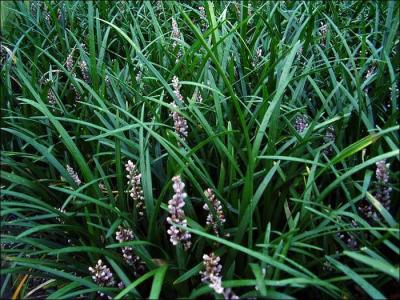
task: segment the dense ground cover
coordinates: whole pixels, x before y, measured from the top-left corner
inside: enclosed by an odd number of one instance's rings
[[[333,1],[242,1],[157,1],[97,1],[18,1],[2,2],[1,87],[1,266],[2,285],[0,297],[65,299],[102,298],[195,298],[204,296],[230,299],[260,297],[275,298],[399,298],[396,286],[399,282],[399,125],[398,87],[399,71],[399,2]]]

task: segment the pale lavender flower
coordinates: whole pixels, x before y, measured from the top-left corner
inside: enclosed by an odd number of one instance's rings
[[[81,183],[81,181],[77,173],[73,168],[68,165],[66,166],[67,170],[68,173],[75,183],[79,186]]]
[[[204,6],[200,6],[198,7],[201,20],[201,27],[203,32],[206,31],[208,27],[207,23],[207,19],[205,10]]]
[[[142,79],[142,72],[143,71],[139,70],[136,75],[135,79],[137,84],[140,84]]]
[[[126,246],[121,249],[123,257],[127,264],[133,267],[134,267],[134,275],[137,276],[144,270],[144,265],[139,256],[135,255],[133,248],[129,246]],[[134,240],[134,235],[132,230],[123,228],[124,227],[120,226],[117,228],[119,229],[116,233],[116,239],[120,243],[132,241]]]
[[[183,140],[185,140],[188,135],[188,127],[186,119],[181,116],[177,111],[173,111],[172,114],[172,115],[174,122],[174,128],[177,135]],[[170,104],[172,105],[173,109],[178,109],[178,106],[174,103]]]
[[[87,50],[86,44],[85,43],[81,43],[80,45],[83,51],[86,52]]]
[[[174,51],[177,46],[178,46],[178,41],[176,41],[180,39],[181,34],[179,30],[178,25],[175,19],[173,17],[172,20],[172,32],[171,37],[173,40],[173,42],[172,47]],[[180,45],[179,48],[178,52],[176,56],[176,63],[182,55],[182,50]]]
[[[222,286],[222,277],[220,273],[221,273],[222,267],[220,263],[220,257],[215,255],[214,253],[209,254],[211,255],[204,254],[203,257],[203,264],[205,268],[205,271],[200,271],[201,277],[201,281],[209,283],[209,286],[218,294],[222,294],[224,293],[224,289]]]
[[[125,168],[128,173],[126,177],[128,178],[129,193],[130,197],[134,200],[139,215],[142,216],[144,215],[145,207],[144,200],[144,196],[141,181],[142,174],[139,172],[136,166],[132,161],[128,160],[129,161],[125,164]]]
[[[320,44],[325,47],[326,45],[326,37],[328,29],[328,27],[326,23],[321,22],[320,25],[321,25],[319,29],[319,33],[321,37],[321,39]]]
[[[104,78],[104,79],[106,86],[110,86],[111,83],[110,78],[107,74],[106,74]]]
[[[379,201],[386,210],[390,211],[391,201],[391,195],[392,189],[389,185],[389,170],[390,164],[385,161],[386,160],[381,160],[376,163],[376,169],[375,173],[377,180],[377,189],[374,195],[375,199]],[[379,221],[380,217],[373,205],[367,200],[362,200],[358,207],[359,211],[368,219],[371,219],[375,221]]]
[[[172,18],[172,32],[171,36],[173,40],[174,38],[173,45],[172,44],[174,50],[178,44],[176,40],[180,38],[180,32],[176,21],[175,18]]]
[[[205,203],[202,208],[209,212],[207,216],[206,223],[207,225],[212,227],[214,232],[218,237],[219,235],[219,225],[217,220],[218,219],[221,224],[225,223],[226,221],[221,204],[221,203],[216,197],[212,189],[209,188],[203,192],[207,198],[215,211],[217,219],[214,218],[214,217],[207,203]]]
[[[196,99],[196,102],[201,103],[202,103],[203,99],[200,93],[201,92],[198,92],[195,99]]]
[[[349,249],[353,250],[357,250],[358,248],[358,242],[355,234],[354,233],[346,232],[337,232],[336,235],[338,238],[342,240]],[[358,225],[353,219],[350,224],[351,227],[354,228],[358,227]]]
[[[252,66],[255,67],[257,66],[262,59],[263,58],[262,49],[261,47],[260,47],[256,49],[256,53],[253,59]]]
[[[81,96],[80,93],[77,88],[73,85],[72,84],[72,89],[74,93],[75,97],[74,96],[74,101],[77,102],[81,100]]]
[[[390,187],[381,187],[374,195],[374,196],[382,205],[387,211],[390,211],[391,201],[391,196],[392,188]]]
[[[261,58],[262,56],[262,49],[260,46],[256,51],[256,56],[257,58]]]
[[[174,124],[174,128],[177,135],[183,140],[185,140],[188,135],[188,127],[186,119],[181,116],[177,111],[178,107],[175,101],[175,99],[171,104],[173,110],[171,114],[173,118]],[[173,91],[175,95],[180,102],[184,102],[184,99],[180,92],[181,84],[180,86],[179,80],[177,76],[173,76],[172,83]]]
[[[168,201],[168,207],[170,216],[167,218],[167,222],[171,225],[167,232],[170,236],[170,240],[173,245],[183,244],[185,250],[189,249],[191,245],[191,234],[185,230],[181,228],[177,228],[174,224],[179,225],[183,227],[187,227],[187,222],[185,214],[183,210],[185,203],[185,199],[187,195],[184,191],[185,184],[182,182],[181,177],[178,175],[172,178],[174,194],[171,200]]]
[[[368,69],[366,74],[365,76],[365,80],[369,79],[374,73],[375,71],[375,66],[372,66],[372,67]]]
[[[368,201],[364,199],[365,200],[360,201],[359,206],[358,204],[358,209],[363,216],[368,219],[374,220],[378,220],[379,218],[374,208]]]
[[[70,72],[73,72],[73,67],[74,63],[73,58],[73,54],[74,50],[72,50],[70,54],[67,57],[65,65],[66,65],[66,69]]]
[[[44,4],[43,8],[42,12],[43,10],[44,18],[45,20],[48,25],[50,24],[50,19],[51,17],[48,11],[48,8],[46,4]]]
[[[300,62],[302,57],[303,51],[304,50],[302,46],[298,49],[296,56],[296,59]]]
[[[331,154],[333,152],[333,148],[331,143],[335,141],[335,131],[333,127],[334,126],[328,126],[328,128],[326,130],[324,137],[324,143],[326,144],[330,144],[328,147],[323,150],[323,152],[327,155]]]
[[[134,239],[134,235],[132,230],[123,228],[124,227],[120,226],[117,228],[119,229],[116,233],[116,240],[121,243],[124,242],[132,241]]]
[[[388,184],[389,180],[389,174],[388,169],[389,171],[390,164],[385,161],[386,160],[383,160],[376,162],[376,173],[375,171],[376,177],[379,183],[384,185]]]
[[[233,292],[231,288],[227,288],[225,289],[224,290],[223,295],[225,300],[236,300],[240,298]]]
[[[204,6],[200,6],[198,7],[201,18],[206,18],[206,15]]]
[[[354,235],[346,233],[336,233],[337,237],[341,239],[346,245],[349,249],[354,250],[356,250],[358,247],[358,243]]]
[[[296,117],[294,126],[296,130],[298,133],[302,133],[309,125],[308,122],[308,118],[304,115],[300,115]]]
[[[180,92],[181,84],[179,82],[179,78],[176,76],[174,76],[172,80],[172,83],[173,91],[175,95],[179,100],[179,101],[183,102],[184,100],[184,99]]]
[[[389,170],[390,164],[385,162],[387,161],[385,160],[381,160],[376,163],[376,170],[375,174],[378,181],[378,188],[374,196],[378,201],[380,201],[384,208],[389,211],[390,210],[391,202],[391,195],[392,189],[389,185],[389,181],[390,177],[389,174]]]
[[[83,59],[79,64],[80,69],[83,77],[84,81],[89,84],[91,82],[89,74],[89,72],[87,64]]]
[[[66,68],[71,74],[74,79],[76,79],[76,74],[73,69],[74,64],[73,55],[75,49],[75,47],[67,57],[66,62],[65,61]],[[72,89],[74,93],[75,97],[75,102],[79,101],[81,98],[81,96],[77,88],[73,85],[72,84]]]
[[[328,272],[333,272],[334,270],[334,269],[332,265],[329,261],[325,260],[323,264],[323,271]]]
[[[47,99],[49,104],[53,107],[53,111],[54,109],[55,104],[56,106],[56,97],[52,89],[50,87],[47,94]]]
[[[366,76],[365,74],[365,78],[366,82],[370,77],[372,77],[374,73],[376,68],[375,63],[367,70]],[[368,93],[370,89],[370,85],[368,85],[364,88],[364,92],[367,93]]]
[[[201,97],[200,91],[196,90],[193,94],[192,99],[194,99],[196,102],[201,103],[203,100],[202,95]]]
[[[55,206],[55,209],[64,214],[66,213],[66,210],[62,208],[56,208]],[[64,221],[58,216],[57,215],[56,219],[59,223],[64,224]]]
[[[103,263],[101,259],[100,258],[94,268],[90,267],[88,268],[92,275],[92,277],[93,281],[101,286],[113,286],[115,283],[115,281],[112,273],[108,266],[104,264]]]

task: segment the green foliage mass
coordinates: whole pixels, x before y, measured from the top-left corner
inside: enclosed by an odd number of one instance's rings
[[[111,297],[115,299],[226,297],[287,299],[294,298],[345,299],[398,297],[399,269],[399,89],[399,1],[389,1],[2,1],[1,6],[1,248],[1,298],[93,299]],[[173,197],[174,187],[171,180],[178,174],[185,184],[184,213],[188,226],[178,222],[175,228],[192,236],[189,251],[170,242],[168,201]],[[222,285],[226,294],[217,294],[207,280],[202,283],[203,255],[212,253],[220,257]],[[94,280],[88,268],[95,266],[100,258],[114,276],[114,284]],[[131,196],[125,166],[128,160],[132,161],[141,177],[136,188],[139,198]],[[120,244],[115,235],[121,228],[132,229],[134,237]],[[133,253],[137,262],[129,264],[121,250]],[[211,188],[216,199],[205,196],[204,191]]]

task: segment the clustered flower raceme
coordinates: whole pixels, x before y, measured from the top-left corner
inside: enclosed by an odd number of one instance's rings
[[[48,13],[48,8],[46,4],[43,5],[43,11],[42,9],[44,16],[44,18],[48,26],[49,24],[50,26],[50,19],[51,17],[49,11]]]
[[[56,104],[56,97],[52,89],[50,87],[47,94],[47,98],[48,102],[52,107],[52,108],[54,112],[54,107]]]
[[[205,254],[203,256],[203,264],[205,268],[205,271],[200,271],[201,281],[209,283],[209,287],[213,289],[217,294],[223,294],[225,299],[239,299],[239,297],[233,293],[230,288],[226,289],[222,288],[222,278],[221,274],[222,267],[220,263],[220,257],[215,255],[213,252],[209,255]]]
[[[200,6],[198,7],[201,20],[201,28],[203,32],[207,30],[208,29],[207,20],[206,14],[204,6]]]
[[[168,208],[170,216],[167,218],[167,222],[171,225],[167,232],[170,236],[170,240],[173,245],[183,244],[185,250],[189,249],[191,245],[191,234],[185,230],[177,227],[173,224],[179,225],[183,227],[187,227],[187,220],[183,208],[185,204],[185,199],[187,195],[184,191],[185,184],[182,182],[181,178],[178,174],[177,176],[172,177],[174,194],[171,200],[168,201]]]
[[[95,266],[96,267],[90,267],[88,268],[92,275],[92,280],[100,286],[103,287],[110,287],[116,284],[113,276],[113,274],[107,265],[103,264],[102,260],[100,258]],[[104,294],[99,292],[100,296],[104,296]],[[112,298],[108,296],[109,300],[110,299]]]
[[[302,133],[309,125],[307,116],[305,115],[300,115],[295,118],[295,122],[294,126],[296,130],[298,133]]]
[[[392,189],[389,185],[389,181],[390,177],[389,174],[389,170],[390,164],[385,162],[387,160],[381,160],[376,163],[376,169],[375,174],[378,182],[377,185],[377,190],[374,195],[375,199],[379,201],[386,210],[390,211],[391,201],[391,195]],[[377,222],[380,218],[372,204],[365,200],[363,200],[360,204],[358,208],[361,213],[368,219],[371,219]]]
[[[226,221],[221,204],[221,203],[216,197],[212,189],[208,188],[208,189],[204,191],[205,196],[207,197],[214,210],[215,210],[216,216],[221,224],[225,223]],[[207,203],[206,202],[202,208],[209,212],[207,216],[206,223],[207,225],[212,227],[214,232],[218,237],[219,235],[219,226],[218,222],[214,217]]]
[[[109,75],[106,74],[104,78],[104,79],[106,86],[110,86],[111,83]]]
[[[173,39],[178,39],[179,39],[180,35],[180,32],[176,21],[175,18],[172,18],[172,31],[171,35]],[[175,40],[173,42],[173,47],[174,49],[177,45],[177,41]]]
[[[62,208],[56,208],[55,206],[55,209],[64,214],[66,213],[66,210]],[[57,215],[56,219],[58,222],[64,224],[64,220],[63,220],[58,216]]]
[[[188,127],[186,119],[181,116],[178,111],[173,111],[172,114],[173,119],[174,123],[174,128],[177,135],[184,141],[188,135]],[[174,103],[171,104],[173,109],[178,109],[178,106]]]
[[[365,76],[365,80],[369,79],[374,73],[375,71],[376,66],[375,68],[374,64],[372,67],[368,69],[366,74]]]
[[[173,118],[174,124],[174,128],[177,135],[184,141],[188,135],[188,127],[186,119],[181,116],[176,110],[178,109],[178,106],[174,100],[171,104],[173,110],[171,114]],[[175,95],[179,100],[179,101],[183,102],[183,97],[180,92],[180,87],[179,80],[177,76],[174,76],[172,80],[173,91]]]
[[[215,255],[214,253],[209,254],[211,255],[204,254],[203,257],[203,262],[205,269],[205,271],[200,271],[201,277],[201,281],[204,282],[208,282],[210,287],[218,294],[223,294],[224,290],[222,286],[222,277],[220,274],[222,267],[219,262],[220,262],[220,257]]]
[[[142,71],[139,69],[136,75],[135,79],[137,84],[140,84],[142,79]]]
[[[224,297],[225,300],[238,300],[239,298],[232,290],[231,288],[225,288],[223,293]]]
[[[346,246],[348,248],[352,250],[357,250],[359,246],[356,233],[351,231],[340,231],[336,233],[336,237],[340,239]],[[339,215],[338,220],[343,222],[344,220],[347,225],[348,225],[350,229],[354,229],[358,227],[358,225],[356,221],[352,219],[351,221],[347,218],[343,218]]]
[[[379,183],[383,185],[384,185],[388,184],[389,180],[389,175],[388,171],[390,166],[391,165],[384,160],[381,160],[376,163],[376,177]]]
[[[51,86],[53,82],[52,80],[43,75],[39,80],[40,85],[48,85],[49,87],[47,93],[47,100],[50,105],[51,106],[53,111],[55,111],[56,100],[56,96]],[[3,48],[4,47],[0,48],[3,49]],[[52,71],[55,72],[57,71]]]
[[[328,126],[328,128],[327,128],[323,139],[325,144],[330,144],[330,145],[323,150],[323,152],[327,155],[331,154],[333,152],[333,148],[331,144],[329,143],[331,143],[335,141],[335,131],[333,126]]]
[[[319,33],[321,37],[321,41],[320,42],[321,46],[325,47],[326,45],[326,37],[328,29],[328,27],[326,23],[321,22],[320,25],[321,25],[319,29]]]
[[[86,61],[82,60],[79,64],[79,65],[83,78],[86,83],[90,84],[91,82],[90,78],[89,73],[88,67]]]
[[[129,193],[130,197],[134,200],[138,214],[141,216],[144,216],[145,206],[144,201],[144,197],[142,188],[141,179],[142,174],[140,173],[139,172],[135,164],[130,160],[127,160],[129,161],[125,164],[125,168],[128,173],[126,177],[128,178]]]
[[[66,68],[69,72],[73,72],[73,64],[74,66],[73,56],[74,48],[68,56],[67,55],[66,63],[65,61]]]
[[[177,46],[178,46],[178,41],[176,41],[180,39],[181,34],[176,21],[175,18],[172,18],[172,30],[171,37],[173,40],[173,42],[172,47],[174,51]],[[178,52],[176,56],[176,62],[178,61],[182,54],[182,50],[180,45],[179,48]]]
[[[122,250],[123,257],[127,264],[134,267],[134,275],[137,276],[144,270],[144,266],[140,259],[140,257],[134,254],[134,251],[132,247],[128,246],[124,247],[122,247],[121,252]],[[134,240],[134,235],[132,230],[123,228],[122,226],[118,226],[118,230],[116,233],[116,240],[120,243],[132,241]]]
[[[71,166],[67,165],[66,168],[68,173],[73,180],[78,186],[82,183],[77,173]]]
[[[180,92],[181,84],[179,82],[179,78],[176,76],[174,76],[172,80],[172,83],[173,91],[178,100],[182,102],[184,101],[184,99]]]
[[[194,93],[193,94],[192,99],[193,99],[198,103],[202,103],[203,99],[201,95],[199,90],[196,89]]]
[[[300,60],[301,60],[301,59],[303,52],[303,47],[302,46],[298,49],[297,54],[297,59]]]
[[[372,77],[375,71],[376,67],[375,63],[373,63],[373,64],[367,71],[366,76],[365,74],[365,78],[366,82],[370,77]],[[367,95],[370,89],[370,85],[366,85],[364,89],[364,91]]]
[[[255,67],[257,66],[262,59],[263,58],[262,49],[261,47],[260,47],[256,49],[256,53],[253,59],[252,66]]]
[[[345,232],[340,232],[336,233],[336,236],[343,241],[348,248],[352,250],[357,250],[358,246],[358,242],[355,235],[351,233]],[[357,225],[355,221],[353,219],[351,223],[352,227],[357,227]]]
[[[65,61],[66,68],[71,74],[74,79],[76,79],[77,76],[73,68],[74,65],[73,54],[75,50],[75,48],[73,48],[71,52],[67,57],[66,62]],[[72,84],[71,86],[75,96],[75,102],[79,101],[81,98],[81,96],[77,88]]]

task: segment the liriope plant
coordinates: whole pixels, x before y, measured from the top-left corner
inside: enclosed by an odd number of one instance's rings
[[[398,2],[246,1],[2,1],[1,6],[1,108],[1,298],[95,299],[188,298],[212,297],[229,299],[248,298],[394,298],[399,280],[399,218],[398,199],[399,159],[398,90],[399,68],[399,6]]]

